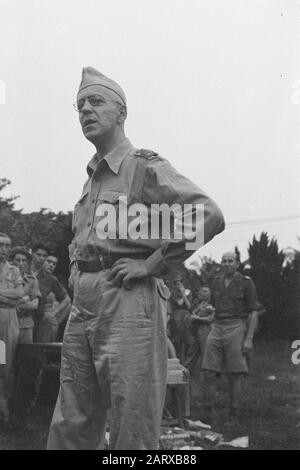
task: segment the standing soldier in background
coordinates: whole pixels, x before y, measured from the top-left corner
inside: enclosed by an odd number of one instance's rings
[[[38,279],[31,273],[30,266],[31,256],[29,252],[25,247],[18,246],[13,248],[10,254],[10,258],[13,264],[19,268],[23,281],[24,296],[17,302],[17,309],[19,324],[19,333],[18,344],[29,344],[33,342],[33,332],[35,321],[34,321],[41,295],[39,289]],[[34,379],[35,373],[34,362],[31,356],[30,358],[23,356],[22,352],[19,348],[14,366],[15,384],[14,400],[13,405],[16,412],[18,410],[23,412],[21,420],[25,423],[26,415],[30,409],[29,405],[35,384]]]
[[[182,365],[184,365],[186,361],[186,353],[189,346],[189,333],[190,321],[189,321],[191,305],[191,294],[189,290],[184,288],[183,280],[180,275],[175,275],[173,280],[174,288],[173,292],[171,292],[170,305],[170,313],[169,324],[170,336],[171,336],[175,347],[176,353]]]
[[[63,342],[60,390],[49,433],[48,449],[103,449],[107,412],[110,408],[110,431],[109,448],[116,450],[157,449],[166,389],[167,363],[167,348],[164,321],[168,291],[161,278],[173,261],[182,262],[193,253],[186,248],[186,239],[140,238],[109,235],[100,222],[103,207],[118,220],[111,220],[118,228],[123,208],[121,196],[127,196],[130,203],[143,203],[143,207],[151,208],[153,204],[166,203],[170,208],[175,202],[184,208],[185,204],[204,206],[204,218],[193,233],[200,234],[206,243],[224,229],[224,222],[220,209],[206,194],[175,170],[167,161],[151,151],[137,150],[125,136],[124,125],[127,115],[126,96],[118,84],[92,68],[84,68],[76,102],[76,108],[84,136],[94,144],[97,152],[87,166],[88,178],[74,211],[73,224],[74,240],[70,249],[71,261],[71,282],[74,286],[74,299]],[[185,230],[193,228],[185,223]]]
[[[58,260],[57,256],[51,252],[43,263],[43,271],[56,279],[58,284],[54,292],[50,292],[46,295],[43,312],[43,316],[38,326],[37,339],[38,342],[53,342],[57,341],[58,330],[60,326],[67,318],[70,313],[71,307],[71,302],[68,294],[60,302],[57,296],[57,288],[59,284],[64,292],[65,290],[54,274],[53,274],[57,266]]]
[[[5,345],[5,364],[0,364],[0,414],[5,422],[9,421],[9,405],[8,400],[10,399],[13,387],[13,363],[16,351],[19,333],[19,326],[16,308],[16,304],[24,296],[23,281],[18,268],[8,263],[7,260],[11,245],[11,239],[5,234],[0,232],[0,341],[3,341]]]
[[[13,248],[10,255],[10,258],[13,264],[19,268],[23,280],[24,296],[18,301],[17,306],[20,333],[18,343],[32,343],[33,341],[34,315],[38,308],[39,300],[41,296],[37,279],[30,271],[30,264],[31,258],[30,254],[26,248],[18,246]]]
[[[44,271],[51,273],[49,274],[54,274],[54,272],[57,266],[58,262],[58,257],[53,253],[49,253],[49,254],[44,262],[43,267],[46,270]]]
[[[49,248],[42,243],[36,243],[32,249],[32,260],[31,269],[37,278],[41,295],[41,299],[39,305],[34,332],[34,342],[51,342],[55,341],[59,324],[65,317],[65,313],[68,308],[70,309],[70,299],[66,290],[59,281],[48,268],[47,262],[45,270],[45,263],[49,254]],[[54,301],[58,301],[54,307]]]
[[[38,276],[42,269],[43,265],[49,254],[49,250],[47,246],[43,243],[39,242],[33,245],[32,250],[32,254],[31,271],[34,275]]]
[[[210,289],[206,286],[201,287],[197,296],[198,303],[196,307],[192,309],[190,320],[190,335],[192,339],[190,342],[190,346],[187,351],[187,356],[185,365],[190,372],[192,374],[199,359],[201,364],[205,348],[207,337],[211,329],[212,321],[213,323],[215,309],[210,303]]]
[[[238,416],[242,392],[241,387],[242,376],[248,372],[247,356],[253,349],[253,338],[257,325],[258,319],[256,289],[254,283],[248,276],[244,276],[237,271],[238,263],[234,252],[228,252],[223,255],[221,263],[223,272],[214,279],[212,286],[212,302],[215,308],[215,320],[207,339],[202,365],[205,372],[205,407],[203,419],[209,423],[212,419],[212,415],[216,390],[216,379],[223,369],[223,361],[229,376],[230,396],[229,413],[229,423],[234,423]]]

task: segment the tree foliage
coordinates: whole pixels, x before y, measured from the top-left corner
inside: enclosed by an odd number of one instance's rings
[[[65,285],[68,277],[69,261],[68,246],[71,242],[72,236],[71,226],[72,216],[71,212],[65,213],[61,212],[55,213],[45,208],[41,208],[38,212],[25,213],[21,210],[16,210],[14,206],[16,197],[12,196],[8,197],[4,197],[0,195],[0,231],[6,233],[11,237],[13,245],[23,245],[30,249],[35,242],[43,242],[48,245],[50,250],[55,252],[60,260],[57,269],[57,275]],[[9,180],[4,178],[0,180],[0,193],[10,184]]]
[[[250,269],[250,275],[257,287],[258,298],[266,308],[266,313],[262,320],[262,326],[261,333],[266,336],[271,337],[292,337],[295,333],[296,319],[295,312],[296,280],[297,272],[296,263],[285,267],[283,266],[285,257],[283,251],[279,250],[277,241],[273,238],[269,239],[267,232],[262,232],[259,239],[254,236],[252,241],[249,245],[248,250]]]

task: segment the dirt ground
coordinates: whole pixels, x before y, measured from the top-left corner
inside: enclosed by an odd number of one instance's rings
[[[289,344],[278,342],[267,343],[260,341],[255,344],[255,352],[252,363],[251,372],[244,380],[243,393],[243,409],[237,425],[228,429],[226,423],[227,413],[228,393],[226,377],[220,377],[213,426],[213,431],[223,434],[226,441],[236,437],[249,436],[249,449],[291,449],[300,449],[300,401],[299,397],[300,385],[300,365],[293,365],[291,361],[292,351]],[[0,450],[36,450],[45,449],[48,431],[58,386],[58,380],[57,376],[50,375],[44,379],[38,404],[26,423],[14,417],[11,430],[0,424]],[[196,420],[201,418],[201,404],[203,393],[202,377],[198,369],[191,381],[191,396],[192,400],[191,413],[191,419]]]

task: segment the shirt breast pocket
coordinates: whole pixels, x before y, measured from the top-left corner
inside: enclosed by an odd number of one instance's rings
[[[128,194],[115,191],[106,191],[99,194],[97,201],[97,206],[95,212],[95,227],[97,235],[100,239],[107,238],[119,238],[119,229],[121,229],[125,236],[127,232],[127,210]],[[120,211],[123,211],[123,215],[122,220],[125,222],[123,226],[119,227],[119,223]]]
[[[217,286],[214,290],[213,293],[214,298],[217,300],[219,300],[222,294],[222,288]]]
[[[244,289],[240,286],[236,287],[238,288],[233,289],[232,293],[233,297],[234,295],[235,297],[240,299],[244,297]]]
[[[73,233],[75,234],[78,227],[83,221],[84,217],[84,214],[86,214],[86,206],[89,192],[88,191],[84,191],[81,196],[77,203],[75,205],[73,215],[73,220],[72,224],[73,228]]]
[[[243,289],[234,289],[231,293],[231,295],[230,296],[233,301],[236,301],[240,303],[243,302],[244,297],[244,293]]]

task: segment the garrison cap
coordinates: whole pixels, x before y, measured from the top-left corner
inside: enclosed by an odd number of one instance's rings
[[[120,86],[114,81],[92,67],[84,67],[82,71],[82,77],[78,93],[82,90],[90,86],[97,85],[104,87],[114,92],[122,101],[126,106],[126,97],[124,92]]]

